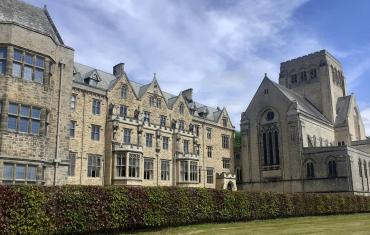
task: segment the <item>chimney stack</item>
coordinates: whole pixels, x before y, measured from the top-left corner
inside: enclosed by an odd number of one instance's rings
[[[124,63],[120,63],[116,65],[113,68],[113,75],[117,78],[121,77],[125,74],[124,69]]]
[[[192,95],[193,89],[192,88],[182,91],[182,93],[186,100],[190,102],[192,101]]]

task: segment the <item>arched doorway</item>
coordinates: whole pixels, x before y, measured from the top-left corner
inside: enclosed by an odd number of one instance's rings
[[[230,181],[227,185],[227,190],[232,191],[233,189],[233,183],[231,182]]]

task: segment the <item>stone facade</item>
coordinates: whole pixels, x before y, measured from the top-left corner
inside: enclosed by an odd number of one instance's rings
[[[192,101],[192,88],[175,95],[162,91],[155,76],[150,83],[143,85],[129,80],[124,70],[124,64],[115,65],[111,74],[74,62],[74,50],[64,44],[47,10],[38,8],[17,0],[0,0],[0,109],[1,113],[0,126],[0,172],[2,183],[13,184],[19,183],[51,185],[73,184],[92,185],[107,185],[114,184],[152,186],[169,186],[223,188],[236,189],[235,177],[233,173],[233,150],[234,128],[230,121],[226,109],[214,108]],[[212,148],[212,155],[208,156],[208,148]],[[207,130],[211,130],[210,137]]]
[[[354,95],[347,95],[345,80],[340,62],[324,50],[281,63],[279,85],[265,77],[246,111],[242,113],[241,124],[241,131],[242,141],[241,156],[242,180],[238,187],[250,191],[308,192],[334,192],[362,194],[369,195],[368,172],[370,161],[370,142],[365,135],[364,127]]]
[[[192,100],[192,88],[175,95],[162,91],[155,75],[150,83],[143,85],[129,80],[124,69],[124,63],[114,66],[112,74],[76,63],[74,67],[73,99],[71,119],[75,124],[73,134],[70,140],[70,150],[74,158],[73,171],[68,179],[69,184],[87,184],[161,186],[166,186],[223,188],[236,189],[235,176],[233,170],[233,150],[234,128],[227,113],[226,109],[208,107]],[[88,177],[88,155],[97,155],[102,157],[99,177]],[[93,124],[100,126],[100,142],[91,139],[91,129],[87,129]],[[92,114],[93,100],[100,100],[101,115]],[[227,139],[223,146],[224,135]],[[209,148],[213,150],[208,154]]]
[[[0,173],[3,183],[18,183],[56,185],[65,183],[67,176],[67,166],[66,162],[69,148],[68,126],[69,116],[69,107],[61,105],[69,102],[72,89],[71,75],[73,68],[74,51],[63,43],[50,18],[46,9],[39,9],[19,1],[1,0],[0,5],[0,92],[1,114],[0,137]],[[31,15],[39,18],[37,25],[32,23]]]

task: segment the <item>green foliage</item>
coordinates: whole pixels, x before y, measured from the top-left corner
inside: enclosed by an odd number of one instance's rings
[[[241,147],[241,133],[238,131],[235,132],[234,147],[236,149],[240,149]]]
[[[241,221],[299,216],[337,214],[365,212],[370,212],[370,197],[327,194],[297,194],[232,192],[230,191],[196,188],[152,187],[130,187],[110,186],[106,187],[90,186],[39,187],[33,186],[0,186],[0,233],[25,234],[68,233],[80,233],[124,231],[140,228],[171,226],[199,223]]]

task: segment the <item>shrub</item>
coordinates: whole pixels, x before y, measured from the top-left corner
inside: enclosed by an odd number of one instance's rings
[[[80,233],[125,231],[140,228],[156,228],[166,226],[173,226],[197,223],[212,222],[244,221],[285,217],[370,212],[370,197],[336,195],[332,194],[297,194],[232,192],[228,191],[196,188],[155,187],[85,186],[41,187],[33,186],[0,186],[0,233],[29,234],[62,233]]]

